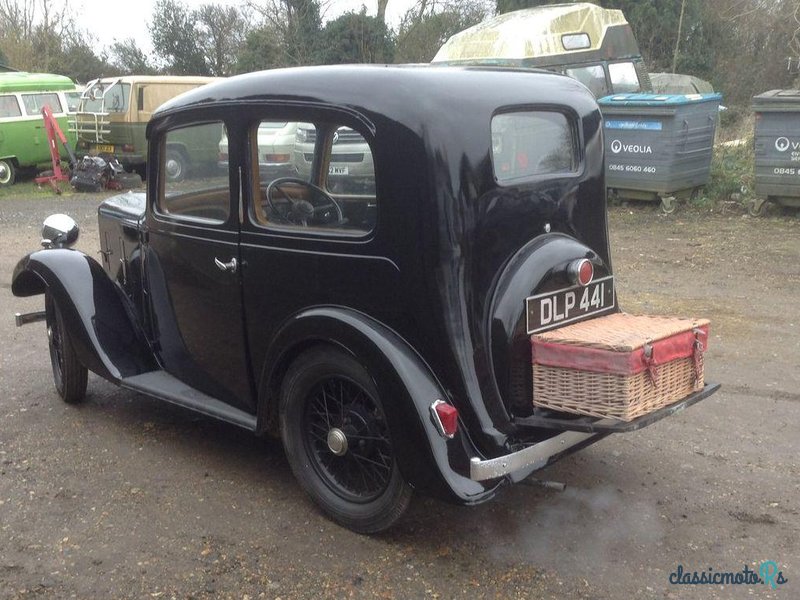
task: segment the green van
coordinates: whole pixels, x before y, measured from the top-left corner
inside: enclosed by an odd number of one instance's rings
[[[9,71],[0,73],[0,186],[12,185],[15,181],[17,170],[34,167],[50,162],[50,152],[41,112],[43,106],[49,106],[71,145],[75,144],[75,135],[68,133],[68,121],[67,114],[76,96],[76,85],[68,77],[51,74]],[[61,156],[66,158],[65,151]]]
[[[185,92],[216,80],[210,77],[178,76],[143,76],[134,75],[97,79],[88,83],[81,99],[79,108],[71,118],[72,131],[78,135],[78,151],[94,155],[114,155],[127,170],[137,170],[143,177],[147,153],[146,127],[152,114],[160,105]],[[181,180],[193,166],[184,147],[178,144],[172,151],[168,159],[167,175],[172,180]],[[217,132],[216,139],[208,143],[211,163],[217,160],[221,132]]]

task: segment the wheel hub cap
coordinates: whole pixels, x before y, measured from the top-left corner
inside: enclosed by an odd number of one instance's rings
[[[175,159],[170,159],[166,161],[166,170],[169,176],[174,177],[178,175],[181,171],[179,163]]]
[[[9,170],[5,164],[1,163],[0,164],[0,180],[5,180],[8,174]]]
[[[327,441],[328,447],[332,453],[338,456],[343,456],[348,451],[348,443],[347,438],[343,431],[337,428],[333,428],[328,432]]]

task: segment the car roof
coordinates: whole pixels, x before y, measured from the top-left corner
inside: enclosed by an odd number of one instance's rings
[[[268,70],[232,77],[184,93],[163,104],[152,116],[155,121],[175,112],[234,103],[305,102],[339,107],[365,115],[376,114],[412,127],[436,117],[445,109],[450,112],[457,107],[466,105],[483,107],[491,113],[501,106],[524,105],[573,105],[579,114],[596,108],[594,100],[582,85],[570,78],[549,72],[523,68],[455,67],[423,65],[338,65]]]
[[[69,90],[74,89],[75,84],[72,80],[65,76],[55,74],[41,73],[33,73],[14,71],[0,73],[0,92],[4,93],[25,92],[48,92]]]
[[[145,75],[129,75],[125,76],[118,76],[104,77],[88,82],[92,84],[100,83],[104,85],[114,82],[128,83],[133,84],[139,83],[150,84],[193,84],[202,85],[219,80],[217,77],[195,76],[175,76]]]

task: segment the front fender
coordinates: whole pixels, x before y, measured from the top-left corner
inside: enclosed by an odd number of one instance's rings
[[[270,346],[260,381],[259,423],[262,429],[276,417],[280,382],[290,362],[305,348],[321,343],[335,345],[354,356],[367,370],[375,382],[386,412],[391,438],[402,474],[412,487],[446,500],[464,504],[478,503],[492,496],[497,486],[469,480],[469,458],[478,455],[461,422],[457,435],[448,441],[439,434],[430,415],[430,405],[437,399],[447,399],[448,395],[422,360],[405,341],[393,331],[362,313],[339,307],[320,307],[305,311],[295,316],[280,330]]]
[[[67,331],[80,362],[90,370],[111,381],[118,382],[123,378],[154,370],[157,364],[124,294],[109,278],[97,262],[81,252],[69,249],[48,249],[34,252],[20,260],[14,271],[12,279],[12,291],[15,296],[24,297],[50,292],[61,311]]]

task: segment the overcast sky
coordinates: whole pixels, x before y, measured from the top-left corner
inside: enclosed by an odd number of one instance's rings
[[[72,6],[77,8],[76,20],[81,27],[93,33],[102,48],[110,46],[115,39],[120,40],[130,37],[136,39],[138,45],[147,51],[151,51],[150,37],[148,26],[156,0],[146,0],[113,2],[109,3],[96,0],[73,0]],[[375,15],[377,11],[377,0],[329,0],[324,18],[330,19],[348,11],[360,11],[362,5],[366,7],[368,14]],[[389,0],[387,8],[387,21],[390,26],[396,26],[400,18],[415,0]],[[209,0],[220,6],[241,6],[245,3],[241,0]],[[210,2],[199,0],[181,0],[184,4],[194,8]]]

